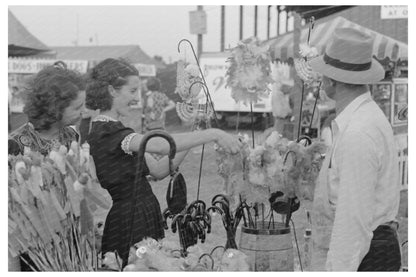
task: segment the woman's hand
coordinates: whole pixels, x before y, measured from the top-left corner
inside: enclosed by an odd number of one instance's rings
[[[235,154],[239,152],[242,146],[242,144],[238,138],[238,137],[227,133],[219,129],[212,129],[216,131],[216,137],[215,142],[227,152],[229,152],[233,154]]]

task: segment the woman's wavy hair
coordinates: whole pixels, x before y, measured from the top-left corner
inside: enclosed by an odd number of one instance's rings
[[[160,91],[161,85],[161,83],[159,79],[155,77],[153,77],[148,79],[146,84],[149,91]]]
[[[110,85],[117,90],[127,83],[126,77],[131,76],[139,76],[138,70],[132,65],[126,61],[121,59],[108,58],[99,63],[89,72],[87,81],[86,94],[86,106],[88,109],[105,111],[111,109],[113,101],[113,98],[108,89]]]
[[[36,130],[49,130],[51,125],[62,120],[64,110],[70,105],[71,101],[76,99],[80,91],[85,90],[85,80],[79,72],[68,69],[64,62],[60,61],[44,68],[29,80],[24,89],[25,97],[25,103],[24,112],[28,117],[29,122],[31,122]]]

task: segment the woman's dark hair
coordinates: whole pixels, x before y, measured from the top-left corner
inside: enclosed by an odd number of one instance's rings
[[[24,89],[25,97],[25,103],[24,112],[28,117],[29,122],[31,122],[36,130],[48,130],[51,125],[62,120],[64,109],[70,105],[70,102],[77,98],[79,91],[85,90],[85,80],[78,72],[67,69],[66,63],[59,61],[50,66],[45,67],[29,80]]]
[[[138,70],[132,65],[126,61],[119,59],[108,58],[97,64],[89,73],[86,91],[86,107],[93,110],[99,109],[103,111],[111,109],[112,105],[113,99],[109,92],[108,87],[110,85],[116,89],[120,88],[127,83],[126,77],[131,76],[138,76],[139,74]]]
[[[159,79],[154,77],[153,77],[149,79],[148,78],[146,85],[147,85],[147,89],[150,91],[159,91],[161,86],[161,83]]]

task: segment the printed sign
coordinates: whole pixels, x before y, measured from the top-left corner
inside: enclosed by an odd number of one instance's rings
[[[209,54],[202,54],[200,62],[201,68],[204,74],[207,85],[216,111],[231,112],[250,112],[250,104],[237,103],[231,96],[232,91],[230,87],[226,86],[226,73],[229,65],[226,61],[229,56],[229,53],[213,53]],[[271,92],[268,97],[260,100],[259,102],[253,105],[253,112],[258,113],[271,113]]]
[[[151,64],[134,64],[134,65],[137,69],[139,71],[139,75],[142,77],[152,77],[156,76],[156,69],[155,65]]]
[[[202,10],[198,10],[196,11],[191,11],[189,12],[190,18],[190,33],[193,34],[206,34],[207,32],[207,23],[206,12]]]
[[[400,5],[402,6],[396,5],[392,5],[388,6],[381,6],[381,19],[393,19],[408,18],[408,6],[406,5]]]
[[[8,73],[29,74],[33,74],[38,72],[45,67],[50,65],[59,60],[37,59],[8,59]],[[74,60],[63,60],[67,65],[69,69],[78,71],[80,73],[86,73],[88,66],[88,61]]]

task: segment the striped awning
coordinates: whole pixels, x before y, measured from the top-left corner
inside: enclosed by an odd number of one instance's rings
[[[380,60],[387,57],[394,61],[401,59],[407,59],[408,55],[408,45],[397,40],[372,30],[350,21],[340,16],[338,16],[331,20],[322,22],[317,21],[311,34],[310,45],[317,48],[320,53],[324,53],[325,48],[332,34],[336,28],[348,27],[358,29],[371,35],[374,37],[373,54],[375,56]],[[289,57],[293,57],[293,32],[291,32],[273,39],[268,42],[271,51],[274,51],[275,57],[284,60],[288,59]],[[307,43],[308,27],[304,27],[301,31],[300,43]]]

